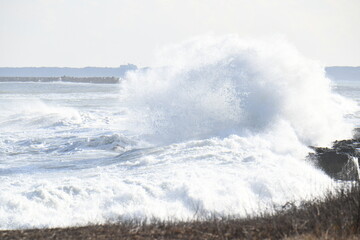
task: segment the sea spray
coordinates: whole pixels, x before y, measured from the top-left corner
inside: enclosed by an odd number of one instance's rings
[[[304,160],[309,151],[308,145],[323,144],[350,136],[352,126],[344,120],[344,115],[354,109],[352,102],[332,93],[330,83],[320,65],[303,57],[289,44],[282,40],[260,41],[242,40],[235,36],[197,38],[165,49],[155,64],[160,67],[132,72],[122,81],[120,94],[114,85],[68,85],[32,83],[33,91],[21,83],[14,83],[15,93],[9,91],[0,96],[3,107],[13,100],[24,99],[31,90],[37,99],[41,99],[40,110],[28,109],[27,101],[19,101],[17,108],[0,109],[0,114],[9,124],[1,128],[0,137],[0,229],[70,226],[137,218],[144,219],[156,218],[164,220],[188,220],[230,215],[241,217],[266,211],[273,211],[273,207],[321,196],[330,188],[337,185],[328,176]],[[42,119],[28,131],[28,124],[36,118]],[[7,117],[16,116],[19,120],[14,123]],[[48,124],[66,121],[65,124]]]
[[[82,119],[79,113],[76,109],[68,107],[59,106],[55,106],[50,104],[45,103],[39,99],[33,98],[29,99],[23,99],[9,100],[0,104],[1,109],[0,114],[0,129],[16,128],[21,131],[22,127],[26,129],[37,126],[44,128],[49,127],[53,127],[57,125],[70,124],[81,124]]]
[[[121,94],[122,102],[129,107],[129,120],[136,126],[129,129],[138,129],[143,135],[150,134],[149,141],[167,143],[218,136],[222,137],[232,134],[243,135],[263,133],[277,125],[281,120],[291,125],[298,139],[306,145],[320,145],[329,144],[332,140],[351,137],[352,126],[344,121],[344,115],[354,110],[354,104],[331,92],[330,80],[325,77],[324,69],[319,63],[305,58],[298,53],[296,49],[284,40],[278,39],[270,41],[242,40],[235,36],[197,38],[163,50],[156,64],[162,67],[130,73],[124,82]]]

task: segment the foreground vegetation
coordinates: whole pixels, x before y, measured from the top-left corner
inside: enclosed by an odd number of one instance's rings
[[[47,229],[15,230],[13,231],[0,231],[0,239],[6,240],[9,239],[223,239],[316,239],[360,239],[360,186],[357,184],[347,190],[340,190],[337,194],[329,193],[325,199],[302,203],[298,206],[291,204],[287,204],[274,214],[264,214],[261,216],[242,219],[237,219],[229,217],[220,219],[216,218],[205,221],[179,222],[155,221],[150,224],[139,221],[123,221],[116,224],[95,225],[82,227]]]

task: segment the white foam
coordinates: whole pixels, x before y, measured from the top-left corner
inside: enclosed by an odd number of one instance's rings
[[[29,99],[8,100],[2,107],[0,114],[0,119],[1,127],[31,128],[37,126],[45,127],[52,126],[59,124],[80,124],[82,121],[80,114],[76,109],[69,107],[58,106],[47,104],[40,100],[35,98]]]
[[[255,136],[246,138],[233,135],[223,139],[215,138],[187,142],[156,148],[133,151],[110,160],[111,164],[78,171],[70,169],[50,173],[33,171],[31,175],[25,174],[15,174],[2,178],[0,202],[0,226],[4,229],[39,227],[50,227],[80,225],[91,223],[100,223],[121,218],[140,218],[179,219],[186,220],[217,215],[226,215],[245,216],[266,210],[270,211],[275,207],[286,203],[321,195],[333,183],[331,179],[305,162],[294,157],[293,146],[288,145],[279,147],[275,142],[271,142],[274,136],[270,133],[266,138]]]
[[[146,131],[150,136],[149,141],[168,143],[192,139],[199,139],[214,136],[225,136],[229,134],[243,135],[248,132],[259,133],[266,131],[280,121],[286,121],[290,124],[300,141],[308,145],[326,144],[335,139],[344,138],[351,136],[352,126],[344,122],[344,114],[354,110],[354,104],[331,92],[330,81],[325,77],[324,68],[316,62],[307,59],[300,55],[293,46],[282,40],[264,41],[244,41],[235,36],[209,37],[192,40],[171,48],[164,50],[158,62],[166,67],[130,73],[123,85],[122,98],[124,105],[130,107],[130,120],[143,135]]]
[[[244,41],[235,36],[199,38],[165,49],[158,60],[158,64],[166,67],[130,73],[123,83],[120,95],[120,105],[103,106],[106,102],[93,99],[95,104],[89,105],[87,98],[94,97],[106,99],[106,88],[101,94],[93,95],[97,88],[88,85],[89,91],[74,105],[81,107],[81,111],[75,107],[61,105],[71,91],[67,91],[58,97],[52,95],[51,101],[57,101],[58,105],[38,103],[35,109],[23,102],[18,108],[10,108],[9,112],[25,121],[11,122],[4,110],[0,110],[0,119],[6,119],[8,125],[1,127],[0,144],[6,151],[0,151],[0,156],[5,157],[0,166],[0,229],[6,229],[84,225],[90,223],[102,223],[120,218],[141,218],[180,219],[185,220],[210,216],[214,214],[242,216],[273,210],[273,206],[281,206],[287,203],[321,196],[336,185],[328,176],[305,161],[309,145],[328,144],[333,140],[350,137],[352,126],[344,120],[344,114],[352,112],[355,108],[352,102],[332,92],[322,66],[301,56],[292,46],[281,40],[263,41]],[[38,117],[44,120],[41,124],[32,126],[31,132],[14,130],[17,126],[24,127]],[[67,124],[56,127],[47,127],[49,122],[66,121]]]

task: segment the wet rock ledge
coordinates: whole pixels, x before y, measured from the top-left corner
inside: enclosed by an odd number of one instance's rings
[[[360,127],[354,130],[355,133],[353,139],[337,141],[334,142],[332,148],[311,147],[315,152],[309,154],[308,159],[316,165],[327,174],[331,177],[338,180],[353,181],[359,181],[360,177],[359,172],[360,144]]]

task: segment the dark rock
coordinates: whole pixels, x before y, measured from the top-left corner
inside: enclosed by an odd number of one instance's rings
[[[354,139],[337,141],[334,142],[332,148],[311,147],[316,152],[308,155],[310,156],[307,158],[314,162],[317,166],[334,179],[343,180],[359,181],[359,168],[360,146],[359,130],[357,128],[355,131]]]

